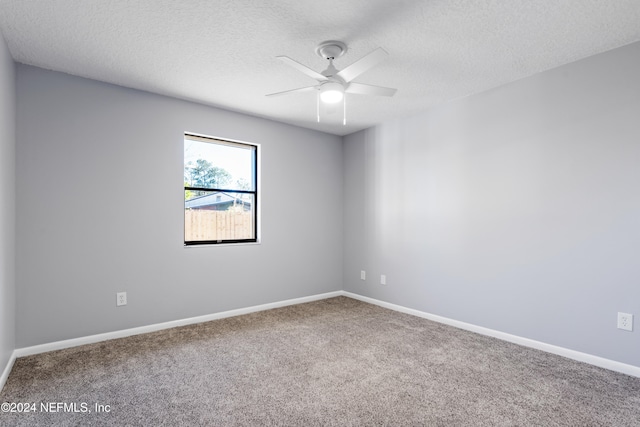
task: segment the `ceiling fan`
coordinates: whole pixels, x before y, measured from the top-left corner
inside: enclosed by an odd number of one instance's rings
[[[346,93],[362,95],[394,96],[396,89],[365,84],[353,82],[352,80],[377,64],[388,56],[387,52],[382,48],[378,48],[352,64],[341,70],[337,70],[333,64],[333,60],[343,55],[348,48],[343,42],[330,40],[320,43],[316,48],[315,53],[329,61],[329,66],[323,72],[317,72],[306,66],[286,56],[277,56],[281,61],[314,79],[318,81],[317,85],[273,93],[266,96],[277,96],[295,93],[317,91],[317,120],[320,121],[320,102],[327,104],[335,104],[343,101],[343,124],[346,124],[346,105],[344,101]]]

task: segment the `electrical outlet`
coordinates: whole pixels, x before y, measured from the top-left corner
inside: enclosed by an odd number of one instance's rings
[[[380,278],[380,284],[382,285],[386,285],[386,275],[381,275]]]
[[[117,294],[116,305],[119,306],[127,305],[127,296],[126,292],[120,292],[118,293]]]
[[[360,275],[361,280],[366,280],[366,272],[363,270],[361,270]]]
[[[628,331],[632,331],[633,329],[633,315],[631,314],[626,313],[618,312],[618,316],[617,325],[618,329],[620,329]]]

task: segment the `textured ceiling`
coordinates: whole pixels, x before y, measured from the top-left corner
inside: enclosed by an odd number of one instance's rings
[[[476,93],[595,54],[640,40],[640,0],[327,0],[321,1],[299,0],[262,1],[258,0],[0,0],[0,26],[15,61],[133,88],[154,92],[340,135],[347,134],[395,117],[410,115],[444,102]],[[270,98],[266,94],[315,84],[312,79],[275,59],[284,54],[320,72],[328,64],[313,52],[319,42],[331,39],[346,42],[349,51],[334,63],[339,70],[380,46],[389,53],[388,59],[353,81],[399,89],[393,98],[348,95],[347,102],[347,126],[342,126],[340,114],[326,115],[316,124],[316,100],[313,92]]]

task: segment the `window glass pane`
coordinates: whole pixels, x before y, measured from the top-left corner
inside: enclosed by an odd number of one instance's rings
[[[215,191],[205,191],[185,190],[185,241],[195,242],[210,241],[219,242],[221,241],[255,239],[254,217],[255,196],[251,194]]]
[[[185,138],[184,153],[184,174],[185,186],[208,188],[255,191],[255,147],[247,145],[218,143],[214,140],[206,142]]]

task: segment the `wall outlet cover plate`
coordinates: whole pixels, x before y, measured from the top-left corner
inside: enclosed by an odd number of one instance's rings
[[[119,292],[118,294],[117,292],[116,305],[118,306],[122,306],[127,304],[127,296],[126,292]]]
[[[617,327],[620,329],[628,331],[632,331],[633,329],[633,315],[628,313],[626,313],[618,312],[618,316]]]

